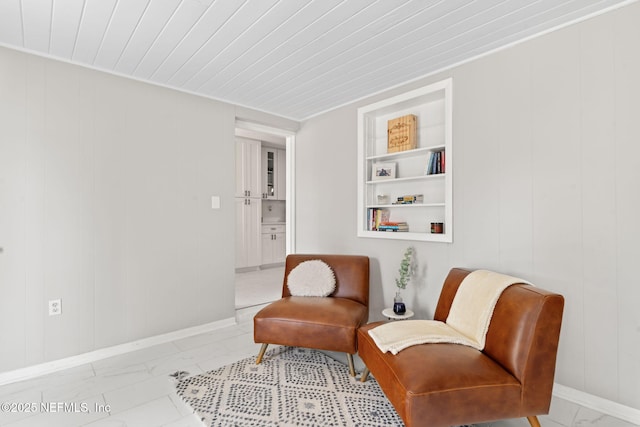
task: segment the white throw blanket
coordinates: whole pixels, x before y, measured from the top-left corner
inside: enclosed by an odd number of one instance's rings
[[[390,352],[395,355],[400,351],[413,345],[428,343],[450,343],[466,345],[480,350],[484,348],[486,335],[495,306],[502,292],[509,286],[516,283],[530,283],[518,278],[485,270],[476,270],[467,275],[460,285],[455,296],[446,322],[430,320],[411,320],[386,323],[370,330],[369,334],[382,352]]]

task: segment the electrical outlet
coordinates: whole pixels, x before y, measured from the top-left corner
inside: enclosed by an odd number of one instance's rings
[[[58,315],[62,314],[61,305],[61,299],[58,299],[54,300],[50,300],[48,304],[49,311],[49,315],[52,316]]]

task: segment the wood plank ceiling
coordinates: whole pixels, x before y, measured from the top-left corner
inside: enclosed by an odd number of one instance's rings
[[[305,119],[369,95],[453,65],[509,44],[630,2],[625,0],[302,0],[0,0],[0,45],[54,58],[299,120]]]

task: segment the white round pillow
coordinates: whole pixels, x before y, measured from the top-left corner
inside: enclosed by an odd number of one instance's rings
[[[292,296],[302,296],[325,297],[331,294],[335,289],[336,282],[333,270],[324,262],[320,260],[309,260],[299,264],[289,272],[287,280],[287,285]]]

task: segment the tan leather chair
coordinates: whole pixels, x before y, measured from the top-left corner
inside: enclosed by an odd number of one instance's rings
[[[352,357],[357,351],[357,329],[368,320],[369,282],[369,258],[365,256],[345,255],[336,255],[290,254],[286,259],[284,278],[281,299],[266,306],[254,316],[254,342],[263,344],[255,363],[260,364],[269,343],[347,353],[348,362],[351,375],[356,376]],[[287,278],[290,271],[300,263],[308,260],[322,260],[332,268],[336,279],[336,289],[329,297],[309,297],[291,296],[287,284]]]
[[[483,351],[457,344],[421,344],[404,349],[394,356],[380,351],[367,332],[383,322],[377,322],[361,327],[358,334],[359,354],[367,368],[360,379],[365,382],[369,370],[408,427],[441,427],[476,423],[511,418],[527,417],[531,426],[540,427],[537,415],[547,414],[550,406],[564,301],[563,296],[524,284],[516,284],[507,288],[500,297],[494,311]],[[435,320],[446,321],[454,297],[461,282],[471,271],[460,269],[452,269],[445,281],[434,316]]]

